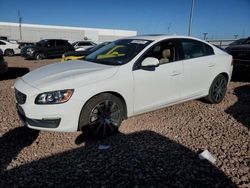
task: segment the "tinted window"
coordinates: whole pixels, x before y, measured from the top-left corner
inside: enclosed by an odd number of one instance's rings
[[[79,41],[78,46],[88,46],[93,45],[89,42],[80,42]]]
[[[47,47],[54,47],[55,45],[55,40],[51,40],[47,41]]]
[[[181,43],[183,50],[184,55],[184,59],[188,59],[200,57],[214,54],[213,49],[208,45],[202,42],[188,39],[185,39],[181,41]]]
[[[0,45],[6,45],[6,43],[5,43],[1,41],[0,40]]]
[[[212,47],[206,44],[204,44],[205,46],[206,51],[206,55],[213,55],[214,53],[214,51]],[[223,51],[224,51],[224,50],[223,49]]]
[[[128,62],[133,58],[152,41],[145,40],[129,39],[122,39],[113,42],[107,45],[106,45],[92,53],[87,56],[86,56],[85,60],[97,63],[105,64],[110,65],[120,65],[124,64]]]
[[[61,40],[57,40],[59,41],[56,41],[56,45],[59,46],[65,46],[66,45],[66,41]]]
[[[170,40],[168,40],[159,43],[150,48],[150,50],[145,53],[142,58],[142,60],[148,57],[153,57],[158,59],[161,65],[162,64],[173,62],[178,60],[177,46],[175,42]]]

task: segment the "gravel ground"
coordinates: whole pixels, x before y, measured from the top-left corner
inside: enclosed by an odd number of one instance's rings
[[[22,126],[18,118],[15,108],[13,85],[16,79],[35,68],[58,61],[60,59],[52,59],[39,61],[25,60],[19,56],[5,58],[9,65],[9,72],[0,78],[0,187],[18,187],[37,186],[41,187],[48,186],[53,187],[57,186],[92,187],[171,187],[250,187],[250,75],[240,73],[230,84],[224,101],[217,105],[208,104],[201,100],[195,100],[131,118],[123,122],[119,134],[102,140],[92,140],[85,132],[67,133],[44,132],[32,130]],[[216,158],[215,164],[199,159],[198,154],[207,148]],[[104,145],[104,149],[99,148]]]

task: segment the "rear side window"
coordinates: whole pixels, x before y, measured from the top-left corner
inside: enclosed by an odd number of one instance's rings
[[[78,46],[88,46],[93,45],[89,42],[80,42],[79,41]]]
[[[190,39],[185,39],[181,41],[181,43],[183,51],[184,59],[189,59],[201,57],[211,55],[215,54],[214,53],[213,48],[206,44],[202,42]]]
[[[6,43],[5,43],[1,41],[0,40],[0,45],[6,45]]]
[[[47,42],[47,47],[53,47],[57,44],[55,44],[55,40],[50,40],[48,41]]]
[[[66,41],[61,40],[57,40],[56,42],[56,46],[65,46],[66,45]]]

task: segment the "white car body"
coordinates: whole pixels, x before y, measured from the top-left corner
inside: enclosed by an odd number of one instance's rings
[[[76,51],[82,51],[89,50],[87,49],[94,47],[92,46],[87,46],[85,47],[80,47],[75,50]]]
[[[72,45],[75,49],[77,51],[83,51],[89,49],[87,48],[91,48],[95,46],[96,44],[94,42],[90,41],[77,41],[73,43],[72,44]]]
[[[14,54],[20,54],[19,44],[14,43],[3,40],[0,40],[0,49],[4,52],[2,53],[6,54],[6,50],[13,50]]]
[[[78,130],[79,117],[83,107],[90,98],[104,92],[112,92],[122,97],[126,105],[126,116],[129,117],[161,108],[186,101],[207,96],[211,85],[216,76],[220,74],[225,74],[230,81],[232,70],[232,57],[216,47],[204,41],[190,37],[174,36],[161,36],[139,36],[127,38],[141,41],[148,40],[153,41],[141,51],[131,60],[128,63],[118,66],[105,65],[86,61],[79,60],[53,64],[42,67],[31,72],[19,79],[15,84],[15,88],[27,96],[25,104],[19,104],[28,118],[37,120],[61,118],[59,126],[55,128],[33,126],[26,122],[26,125],[31,128],[50,131],[64,131],[69,132]],[[134,69],[135,62],[148,50],[157,44],[162,41],[172,39],[189,39],[202,42],[213,49],[214,55],[205,56],[186,60],[180,60],[173,63],[162,64],[153,70]],[[38,94],[50,91],[61,90],[63,89],[75,89],[72,97],[66,102],[62,104],[38,105],[34,102]]]

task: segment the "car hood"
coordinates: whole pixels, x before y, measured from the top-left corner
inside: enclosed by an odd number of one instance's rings
[[[35,50],[39,49],[38,50],[42,49],[42,47],[34,45],[27,45],[29,46],[25,46],[20,49],[23,51],[28,51],[26,50],[30,48],[34,50]]]
[[[226,48],[226,50],[231,51],[247,50],[250,50],[250,45],[248,44],[242,44],[240,45],[230,46]]]
[[[86,61],[77,60],[75,61],[68,61],[64,63],[57,63],[48,65],[34,70],[22,77],[23,81],[32,86],[42,91],[46,91],[60,89],[68,89],[75,88],[83,86],[107,79],[113,76],[116,72],[118,68],[117,66],[104,65]]]

